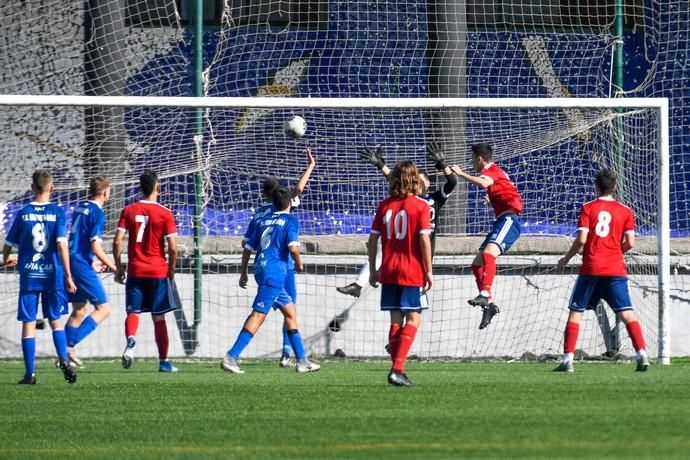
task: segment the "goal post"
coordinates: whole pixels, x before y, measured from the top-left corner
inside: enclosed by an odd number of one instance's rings
[[[317,272],[299,294],[306,299],[305,316],[336,294],[332,283],[343,283],[353,275],[361,257],[348,258],[352,253],[361,255],[361,246],[353,251],[341,224],[331,222],[333,230],[323,230],[334,200],[341,194],[364,193],[367,198],[359,201],[350,231],[360,235],[366,233],[367,215],[373,212],[372,198],[381,199],[385,187],[371,197],[373,171],[341,174],[348,169],[364,170],[350,144],[380,140],[376,130],[389,129],[399,134],[400,140],[384,146],[390,161],[409,155],[424,163],[423,143],[435,137],[427,125],[429,113],[461,111],[468,126],[487,125],[474,133],[495,131],[499,163],[507,150],[513,150],[511,158],[521,169],[521,191],[528,189],[530,207],[543,201],[546,208],[530,216],[538,225],[533,237],[548,236],[563,239],[549,222],[557,212],[547,207],[557,201],[549,190],[541,190],[539,181],[577,179],[578,185],[559,201],[583,200],[577,161],[564,165],[583,145],[601,143],[592,149],[593,155],[615,155],[614,142],[593,132],[617,119],[632,117],[627,137],[644,136],[641,157],[628,160],[628,165],[651,160],[647,155],[648,143],[654,143],[654,163],[636,173],[639,187],[631,193],[647,193],[646,218],[655,220],[645,235],[655,240],[655,248],[639,258],[639,267],[654,266],[645,276],[656,276],[657,312],[655,346],[659,364],[670,364],[670,263],[669,152],[668,100],[664,98],[306,98],[277,97],[158,97],[37,95],[0,95],[0,121],[10,125],[12,118],[2,113],[17,107],[121,107],[135,111],[123,129],[136,132],[138,123],[151,122],[146,128],[148,139],[165,130],[169,135],[159,142],[185,138],[197,153],[175,150],[174,144],[156,153],[152,147],[133,146],[136,152],[150,149],[149,155],[133,155],[132,164],[115,183],[128,185],[127,199],[135,197],[136,172],[143,167],[163,168],[162,177],[170,179],[164,202],[186,219],[195,203],[222,202],[227,215],[212,210],[224,224],[206,225],[204,239],[233,240],[212,249],[189,256],[188,267],[206,267],[200,284],[181,296],[196,306],[203,290],[203,305],[196,307],[211,314],[210,324],[205,324],[207,313],[199,326],[202,356],[211,356],[232,340],[233,328],[246,314],[246,294],[226,293],[228,281],[221,278],[236,270],[237,240],[242,224],[260,199],[255,186],[263,174],[271,173],[292,182],[300,171],[302,143],[281,140],[276,128],[269,126],[286,113],[307,113],[308,140],[317,152],[317,163],[327,172],[317,175],[314,193],[299,215],[313,247],[331,245],[336,256],[318,254],[307,260],[324,266],[329,291],[324,291]],[[440,248],[436,260],[445,276],[436,300],[442,305],[425,333],[420,356],[432,358],[475,356],[519,356],[532,346],[521,343],[504,347],[511,331],[489,332],[483,336],[449,327],[447,323],[467,320],[458,310],[465,300],[462,266],[468,265],[470,249],[459,249],[455,242]],[[544,250],[545,241],[539,240],[532,251],[525,246],[499,270],[518,272],[529,285],[531,273],[547,279],[537,293],[553,292],[548,302],[567,303],[562,297],[573,279],[555,281],[553,272],[545,273],[544,267],[554,263],[555,250]],[[356,320],[360,330],[342,331],[348,338],[336,337],[329,328],[311,337],[329,342],[319,353],[327,354],[332,341],[347,343],[352,355],[375,356],[375,345],[361,344],[363,335],[377,330],[366,316]],[[474,237],[483,231],[472,219],[487,223],[486,211],[467,206],[460,233],[446,236]],[[47,157],[61,147],[59,122],[50,139],[21,138],[22,142],[37,144]],[[204,109],[204,135],[173,123],[198,109]],[[235,131],[225,118],[240,119],[251,109],[256,109],[253,128]],[[538,347],[540,353],[555,352],[562,333],[552,323],[546,324],[551,343]],[[86,178],[76,173],[64,186],[72,191],[65,204],[72,205]],[[538,153],[560,143],[572,144],[557,159],[540,161]],[[353,310],[343,309],[341,299],[326,313],[314,313],[314,325],[325,316],[351,315]],[[452,146],[451,160],[467,167],[466,146]],[[505,304],[511,304],[511,294],[522,303],[530,301],[527,292],[503,293]],[[461,189],[466,202],[479,200],[472,188]],[[537,254],[537,265],[519,260],[519,254]],[[573,211],[570,206],[556,219],[561,227]],[[276,350],[272,342],[255,355],[268,356]],[[355,208],[346,208],[335,220],[349,219]],[[527,328],[528,318],[511,323],[515,329]],[[99,355],[117,354],[105,343]],[[252,151],[255,158],[242,158],[244,147]],[[26,198],[16,189],[15,205]],[[224,199],[222,194],[236,194],[243,199]],[[655,181],[649,189],[642,182],[646,179]],[[485,140],[468,136],[467,143]],[[545,169],[534,176],[530,168]],[[530,344],[538,339],[527,336],[525,343]],[[623,139],[634,146],[639,139]],[[324,135],[320,123],[330,126]],[[198,236],[187,227],[188,237]],[[38,160],[34,166],[52,164]],[[347,151],[329,154],[327,149]],[[171,115],[164,108],[181,112]],[[216,115],[230,112],[233,117]],[[185,175],[194,176],[188,184]],[[373,294],[366,301],[369,309]],[[222,339],[210,338],[223,333]],[[526,335],[540,335],[536,330]],[[234,308],[231,316],[225,309]],[[290,153],[276,151],[289,148]]]

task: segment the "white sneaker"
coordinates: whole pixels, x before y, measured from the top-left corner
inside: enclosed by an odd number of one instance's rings
[[[74,368],[83,368],[84,364],[82,360],[78,358],[73,348],[68,348],[67,351],[68,351],[69,365]]]
[[[647,354],[639,356],[636,359],[636,371],[639,372],[645,372],[649,369],[650,365],[650,363]]]
[[[243,374],[245,371],[241,370],[236,360],[228,355],[226,354],[220,364],[221,368],[222,369],[228,372],[236,374]]]
[[[284,356],[286,357],[282,357],[279,361],[279,367],[282,368],[294,368],[296,365],[296,361],[288,356]]]
[[[297,372],[300,373],[314,372],[319,371],[321,366],[318,364],[305,359],[297,362],[296,369]]]

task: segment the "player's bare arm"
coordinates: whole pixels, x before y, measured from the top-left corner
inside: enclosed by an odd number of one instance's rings
[[[621,246],[622,252],[625,253],[629,251],[631,249],[635,247],[635,236],[634,232],[630,231],[632,232],[626,232],[624,235],[623,240]]]
[[[68,245],[66,241],[58,241],[57,248],[59,256],[64,268],[65,283],[67,292],[71,293],[75,293],[77,289],[76,285],[73,280],[70,266]]]
[[[12,255],[11,256],[12,247],[6,244],[5,244],[3,248],[3,262],[5,266],[9,267],[13,267],[17,265],[18,261],[17,257]]]
[[[583,248],[587,240],[588,232],[584,230],[579,230],[577,236],[574,240],[571,246],[564,256],[558,261],[557,266],[559,268],[564,268],[573,256],[574,257]]]
[[[125,278],[125,273],[124,268],[121,261],[122,252],[122,248],[124,237],[125,231],[118,229],[116,233],[115,237],[113,241],[113,255],[114,261],[116,268],[114,278],[117,283],[124,284]]]
[[[372,150],[366,147],[362,148],[359,154],[360,159],[366,163],[376,166],[379,171],[387,178],[388,178],[391,172],[390,168],[386,164],[383,148],[381,146],[377,146],[375,150]]]
[[[94,254],[99,261],[106,266],[109,271],[116,272],[117,268],[107,255],[103,249],[101,243],[97,240],[93,240],[91,243],[91,249]]]
[[[248,268],[249,262],[251,255],[251,251],[245,247],[244,247],[242,255],[240,269],[239,288],[246,289],[248,281]]]
[[[304,191],[311,175],[315,167],[315,159],[310,148],[308,146],[305,151],[308,161],[308,165],[302,175],[299,179],[294,189],[294,195],[297,196],[301,195]]]
[[[295,271],[299,273],[304,272],[304,265],[301,258],[300,247],[295,244],[289,246],[289,252],[292,257],[295,264]]]
[[[167,277],[172,280],[174,277],[176,262],[178,255],[178,251],[177,244],[175,236],[169,236],[165,239],[167,240],[167,245],[168,261],[167,259],[168,267],[168,273]]]
[[[371,233],[368,240],[367,245],[367,249],[369,261],[369,266],[373,268],[370,272],[369,282],[371,286],[376,287],[378,286],[379,278],[379,270],[375,268],[377,266],[376,262],[377,250],[379,235],[375,233]]]
[[[431,240],[429,233],[421,233],[419,239],[421,252],[425,270],[425,291],[431,290],[434,283],[433,279],[432,258]]]
[[[493,184],[493,180],[487,177],[481,176],[476,176],[469,174],[465,172],[457,165],[453,165],[449,167],[453,173],[469,182],[474,184],[483,188],[487,188]]]

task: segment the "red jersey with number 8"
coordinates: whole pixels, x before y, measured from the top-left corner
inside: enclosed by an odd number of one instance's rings
[[[583,252],[583,262],[578,273],[584,275],[607,276],[627,276],[622,247],[623,236],[627,233],[634,233],[634,217],[631,209],[611,198],[603,197],[583,205],[578,222],[578,231],[588,231],[588,235]]]
[[[130,278],[155,278],[159,279],[166,278],[168,270],[165,251],[165,241],[167,237],[177,235],[175,220],[171,210],[153,201],[142,200],[125,207],[121,213],[118,225],[118,231],[124,231],[128,233],[128,266],[127,273]]]
[[[420,244],[419,234],[431,234],[431,210],[427,202],[416,196],[411,195],[405,198],[389,198],[380,203],[372,225],[371,232],[380,235],[382,247],[382,263],[380,269],[380,282],[386,284],[392,284],[411,287],[423,287],[425,283],[425,271]]]

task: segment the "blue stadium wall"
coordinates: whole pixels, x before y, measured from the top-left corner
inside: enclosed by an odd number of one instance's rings
[[[418,18],[425,17],[425,2],[398,2],[398,11],[385,13],[362,6],[359,12],[339,11],[336,3],[332,3],[327,30],[291,30],[274,33],[267,28],[256,28],[248,35],[240,28],[226,30],[221,45],[217,28],[204,33],[204,68],[212,61],[209,96],[255,96],[259,88],[267,84],[278,69],[297,59],[310,58],[309,68],[295,95],[303,97],[429,97],[426,23]],[[690,142],[690,106],[685,86],[690,77],[690,67],[677,57],[687,57],[689,23],[688,12],[669,11],[662,5],[659,13],[659,32],[653,41],[641,34],[625,34],[625,85],[628,90],[637,88],[651,70],[649,61],[660,63],[654,71],[653,83],[635,96],[665,96],[671,99],[672,114],[671,191],[672,229],[675,235],[687,235],[690,171],[683,167],[690,159],[685,151]],[[533,72],[519,41],[528,33],[469,31],[467,61],[468,97],[547,97]],[[565,43],[555,41],[552,34],[548,41],[548,51],[556,72],[574,96],[583,97],[607,96],[602,89],[602,69],[592,66],[577,67],[573,74],[571,60],[586,58],[608,64],[611,52],[601,46],[601,38],[592,34],[561,35]],[[191,96],[193,92],[192,39],[188,33],[174,54],[156,57],[127,82],[128,95]],[[322,205],[306,203],[302,210],[308,218],[304,222],[318,221],[320,225],[306,226],[306,234],[367,232],[370,217],[355,210],[372,208],[371,203],[336,201],[327,217],[321,212]],[[384,120],[369,130],[376,134],[365,140],[368,145],[393,143],[404,135],[410,150],[397,153],[423,163],[424,121],[422,116],[415,134],[396,132],[394,123]],[[239,207],[229,214],[221,211],[224,203],[211,201],[207,213],[208,234],[227,234],[227,228],[239,234],[251,215],[251,210]],[[147,116],[146,111],[132,110],[127,115],[128,134],[139,144],[148,147],[148,153],[136,160],[145,164],[149,155],[158,155],[159,136],[142,129],[141,119]],[[178,152],[190,152],[193,127],[191,117],[185,128],[169,134],[165,141],[182,146]],[[235,190],[217,190],[215,201],[230,193],[238,197],[238,203],[255,201],[256,188],[238,185]],[[382,185],[358,186],[355,196],[365,197],[380,196]],[[165,75],[177,75],[169,70],[182,66],[188,69],[186,81],[166,80]],[[347,172],[329,171],[339,183],[347,183]],[[508,59],[524,61],[522,66],[500,66]],[[583,174],[596,169],[596,165],[583,162]],[[167,121],[159,118],[146,129],[153,130]],[[466,136],[472,140],[474,127],[468,122]],[[533,225],[530,230],[537,233],[550,229]],[[336,195],[339,191],[331,186],[322,193]],[[513,177],[519,183],[529,183],[530,177]],[[473,206],[480,202],[471,195],[468,204]],[[340,30],[338,23],[348,23],[347,31]],[[191,230],[183,222],[181,231],[187,234]],[[340,139],[343,144],[352,145],[353,139]],[[468,232],[483,231],[469,224]],[[328,145],[329,149],[340,149],[343,145]],[[376,28],[370,28],[373,20],[378,21]],[[230,125],[234,120],[220,121]],[[546,214],[541,221],[549,222]]]

